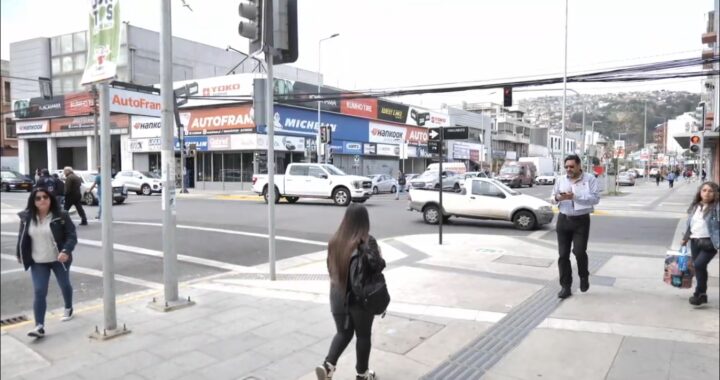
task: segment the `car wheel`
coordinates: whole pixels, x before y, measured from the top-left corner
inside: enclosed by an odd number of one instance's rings
[[[440,185],[438,184],[437,183],[434,187],[435,190],[439,190],[440,189]]]
[[[153,193],[152,192],[150,186],[147,184],[143,184],[141,188],[141,191],[142,195],[149,196]]]
[[[291,204],[292,204],[296,203],[299,199],[299,197],[286,197],[287,202]]]
[[[346,188],[342,187],[337,189],[333,192],[333,199],[336,205],[343,206],[347,206],[349,205],[351,201],[351,197],[349,192]]]
[[[373,187],[373,194],[377,194],[379,193],[379,189],[377,187]]]
[[[115,203],[119,205],[119,204],[123,204],[125,200],[126,199],[122,199],[120,200],[116,200]]]
[[[85,194],[83,198],[83,203],[86,205],[90,206],[94,204],[95,202],[95,198],[92,193],[89,192]]]
[[[279,192],[277,188],[275,188],[275,195],[274,202],[275,204],[279,203],[280,197],[280,196]],[[263,197],[266,204],[268,203],[268,191],[267,186],[266,186],[263,192]]]
[[[393,185],[390,190],[390,192],[394,194],[395,192],[396,194],[397,188],[397,187]]]
[[[523,230],[531,230],[535,228],[537,223],[535,215],[531,211],[521,210],[516,213],[513,218],[513,222],[516,228]]]
[[[461,192],[460,191],[460,185],[457,183],[455,183],[453,187],[453,191],[457,193]]]
[[[440,219],[440,214],[439,207],[435,205],[427,205],[423,210],[423,215],[424,221],[428,224],[438,224]]]

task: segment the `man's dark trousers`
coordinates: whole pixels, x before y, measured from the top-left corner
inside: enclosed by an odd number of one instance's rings
[[[570,260],[571,247],[576,258],[578,269],[578,273],[581,278],[589,276],[588,266],[587,245],[589,236],[590,224],[590,218],[589,214],[577,216],[568,216],[564,214],[559,214],[556,229],[558,239],[559,255],[558,264],[560,280],[560,285],[565,288],[570,288],[572,284],[572,266]]]
[[[86,223],[87,221],[86,215],[82,205],[81,197],[77,196],[68,195],[65,197],[64,208],[65,211],[69,211],[72,206],[75,206],[80,217],[82,223]]]

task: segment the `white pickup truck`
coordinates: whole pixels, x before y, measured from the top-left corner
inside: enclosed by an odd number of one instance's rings
[[[276,204],[282,196],[290,203],[295,203],[300,198],[319,198],[332,199],[337,205],[346,206],[353,202],[364,202],[372,196],[372,180],[367,177],[348,175],[333,165],[305,163],[295,163],[288,166],[285,175],[274,175]],[[253,192],[264,196],[266,203],[268,200],[268,175],[253,175]]]
[[[554,216],[551,204],[541,199],[520,193],[493,179],[472,177],[465,179],[465,186],[460,193],[444,193],[442,212],[439,203],[439,192],[436,190],[410,189],[410,210],[422,212],[425,222],[429,224],[438,224],[441,217],[444,223],[452,216],[469,218],[511,221],[520,230],[532,230],[541,225],[550,223]]]

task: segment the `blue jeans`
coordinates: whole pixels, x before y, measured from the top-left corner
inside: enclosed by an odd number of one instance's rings
[[[72,297],[73,291],[69,275],[70,263],[62,263],[56,261],[51,263],[33,263],[30,268],[34,291],[33,311],[36,325],[44,325],[45,315],[47,307],[47,296],[49,285],[50,271],[54,272],[56,279],[61,290],[64,301],[65,308],[68,309],[72,307]]]

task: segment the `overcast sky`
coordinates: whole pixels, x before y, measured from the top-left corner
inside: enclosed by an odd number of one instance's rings
[[[523,77],[538,75],[563,75],[565,0],[299,0],[299,23],[300,57],[295,65],[315,72],[318,68],[318,40],[338,32],[339,37],[322,43],[322,68],[326,83],[348,89],[371,89],[428,84]],[[633,64],[699,56],[703,47],[700,38],[705,29],[707,13],[714,5],[714,0],[569,0],[568,73]],[[87,29],[89,0],[1,0],[1,59],[9,59],[10,42],[37,37],[46,37]],[[248,42],[236,33],[239,19],[236,0],[185,0],[194,11],[183,8],[181,0],[173,0],[173,35],[223,48],[229,45],[246,52]],[[700,91],[700,79],[631,84],[572,84],[568,86],[583,93],[613,92],[658,89]],[[120,0],[122,20],[159,32],[160,18],[160,0]],[[500,93],[477,92],[414,97],[413,102],[435,107],[441,102],[456,104],[462,101],[500,101]],[[546,95],[534,92],[524,94],[531,96]],[[525,96],[516,92],[516,99]]]

